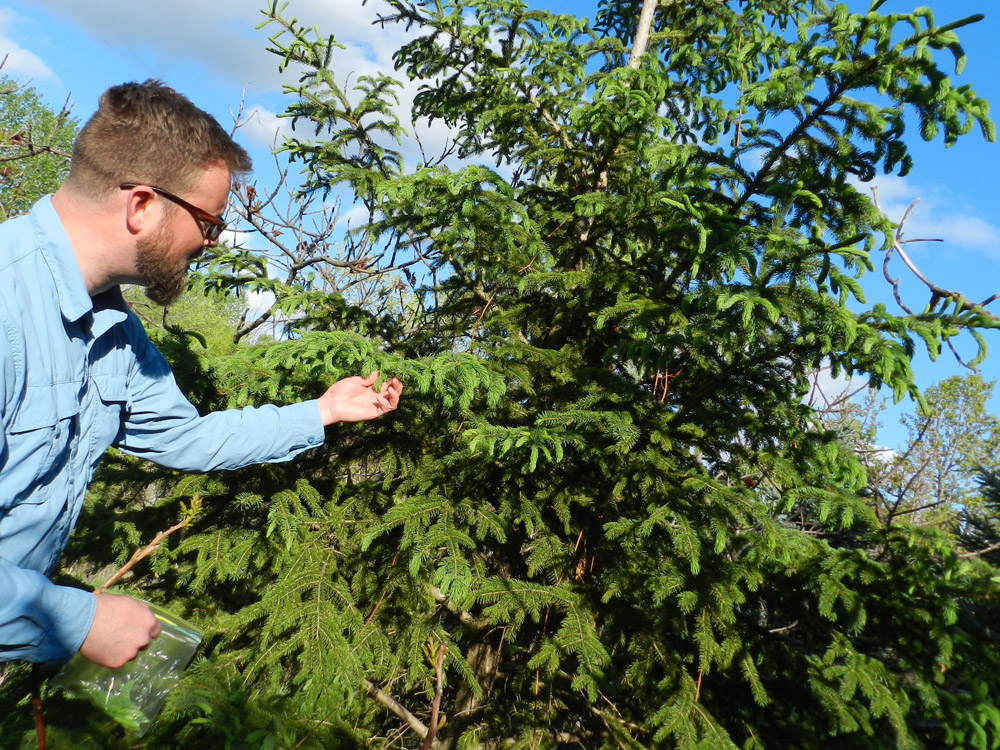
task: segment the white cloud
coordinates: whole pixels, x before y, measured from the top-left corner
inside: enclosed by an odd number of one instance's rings
[[[368,209],[364,206],[355,206],[339,217],[338,225],[342,225],[346,228],[355,228],[367,222],[369,214]]]
[[[34,0],[37,6],[63,21],[70,22],[100,44],[118,52],[154,58],[159,68],[165,71],[175,71],[194,64],[204,66],[208,75],[219,76],[239,86],[248,81],[277,81],[276,63],[263,50],[265,35],[252,29],[260,19],[257,1],[229,0],[221,2],[207,2],[195,0],[172,0],[169,4],[120,2],[113,0],[98,2],[79,2],[75,0]]]
[[[971,251],[984,254],[992,259],[1000,259],[1000,229],[965,205],[961,197],[937,187],[911,183],[907,179],[894,176],[883,176],[866,183],[859,183],[858,188],[867,191],[875,187],[883,213],[895,222],[902,221],[908,209],[913,206],[903,226],[903,240],[931,239],[943,241],[945,251]],[[907,250],[916,256],[932,247],[940,253],[941,243],[914,243]]]
[[[38,55],[22,47],[10,38],[11,28],[18,21],[14,13],[4,8],[0,8],[0,58],[3,62],[0,74],[9,76],[23,82],[29,82],[41,79],[51,79],[55,77],[53,72]]]
[[[265,313],[271,306],[274,302],[276,298],[273,292],[269,291],[263,291],[249,290],[244,296],[245,306],[249,313],[249,318],[253,319]]]
[[[35,0],[35,5],[56,17],[72,23],[98,43],[112,49],[155,58],[160,69],[168,70],[199,66],[239,87],[251,82],[250,96],[267,91],[276,91],[289,79],[278,72],[279,58],[266,52],[267,38],[280,30],[275,24],[257,30],[255,26],[264,20],[258,0],[173,0],[169,3],[132,3],[110,0],[95,3],[76,0]],[[395,25],[373,31],[372,22],[376,16],[378,3],[332,3],[327,0],[294,0],[286,10],[285,17],[296,16],[304,25],[317,27],[322,34],[332,34],[349,49],[338,52],[333,60],[335,72],[340,80],[350,73],[357,75],[392,69],[391,57],[404,33]]]
[[[255,106],[243,115],[239,131],[241,135],[255,145],[272,150],[281,145],[283,138],[292,134],[291,121],[265,109],[260,106]]]
[[[275,23],[258,30],[253,27],[264,20],[258,0],[174,0],[170,3],[129,3],[118,0],[105,0],[95,3],[76,0],[34,0],[38,7],[59,19],[70,22],[102,46],[116,53],[150,61],[147,67],[169,83],[190,74],[193,69],[231,86],[234,92],[245,90],[248,111],[260,113],[244,132],[255,144],[271,147],[276,129],[287,132],[260,101],[271,101],[284,84],[295,84],[299,75],[294,69],[279,73],[279,57],[266,51],[268,37],[281,30]],[[397,111],[402,126],[411,134],[401,147],[411,162],[419,157],[419,148],[413,136],[409,113],[420,83],[395,74],[392,55],[411,34],[402,24],[373,25],[380,13],[388,14],[388,6],[374,0],[365,4],[309,0],[292,0],[284,14],[286,18],[294,17],[307,27],[316,27],[322,35],[332,34],[347,49],[335,50],[330,63],[336,82],[350,93],[360,76],[384,73],[401,79],[402,87],[396,90],[400,100]],[[432,125],[422,124],[418,132],[429,157],[439,154],[448,140],[449,130],[438,120]]]

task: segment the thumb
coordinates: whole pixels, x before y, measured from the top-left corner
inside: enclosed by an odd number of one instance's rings
[[[379,371],[375,370],[362,380],[362,385],[366,386],[370,386],[374,384],[378,377],[378,372]]]

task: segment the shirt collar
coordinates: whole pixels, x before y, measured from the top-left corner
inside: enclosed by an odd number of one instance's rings
[[[115,286],[108,290],[92,297],[94,320],[91,327],[91,333],[95,340],[116,325],[127,319],[129,313],[129,309],[122,295],[120,287]]]
[[[41,199],[29,213],[38,242],[38,247],[50,270],[56,287],[60,309],[64,318],[68,321],[77,321],[93,309],[93,302],[87,290],[69,239],[57,214],[51,203],[52,196],[48,195]]]

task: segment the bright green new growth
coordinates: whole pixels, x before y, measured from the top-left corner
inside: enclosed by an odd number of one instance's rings
[[[949,339],[997,324],[987,312],[955,305],[910,316],[865,301],[862,282],[890,246],[891,223],[878,213],[862,181],[911,167],[904,126],[915,113],[922,136],[952,142],[975,125],[992,141],[986,103],[943,73],[941,52],[963,61],[953,23],[939,28],[929,13],[860,15],[814,0],[660,2],[648,48],[628,67],[639,2],[604,3],[596,23],[531,10],[514,0],[414,3],[392,0],[386,23],[408,23],[416,35],[396,53],[397,76],[419,80],[413,115],[448,124],[462,167],[428,156],[411,168],[390,73],[347,81],[336,69],[338,43],[269,8],[273,52],[305,70],[288,113],[304,128],[284,148],[305,168],[309,191],[347,192],[368,210],[369,221],[353,231],[397,263],[418,255],[424,270],[407,282],[410,301],[395,318],[309,292],[285,301],[302,316],[299,337],[214,358],[191,344],[179,373],[205,409],[311,397],[335,377],[377,370],[406,381],[401,410],[383,421],[331,429],[327,448],[293,463],[182,480],[125,460],[105,471],[81,530],[74,552],[102,563],[93,540],[142,538],[137,525],[163,528],[178,499],[202,495],[207,512],[171,547],[154,556],[149,591],[187,606],[209,641],[208,655],[148,736],[171,747],[416,747],[430,725],[436,685],[428,644],[447,644],[435,748],[725,748],[998,747],[1000,724],[989,696],[998,690],[994,566],[938,530],[878,522],[861,465],[803,402],[810,372],[824,364],[916,398],[909,360],[921,341],[935,354]],[[136,474],[161,498],[137,514]],[[218,287],[245,283],[216,268]]]
[[[127,730],[135,733],[139,733],[141,725],[145,723],[146,718],[142,711],[132,702],[130,694],[135,682],[131,681],[123,685],[120,692],[108,699],[105,710],[108,715]]]

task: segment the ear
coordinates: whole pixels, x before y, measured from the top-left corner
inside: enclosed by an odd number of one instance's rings
[[[146,186],[138,186],[121,192],[126,193],[125,202],[125,217],[126,227],[131,234],[139,234],[144,227],[155,226],[159,219],[154,199],[156,194]]]

